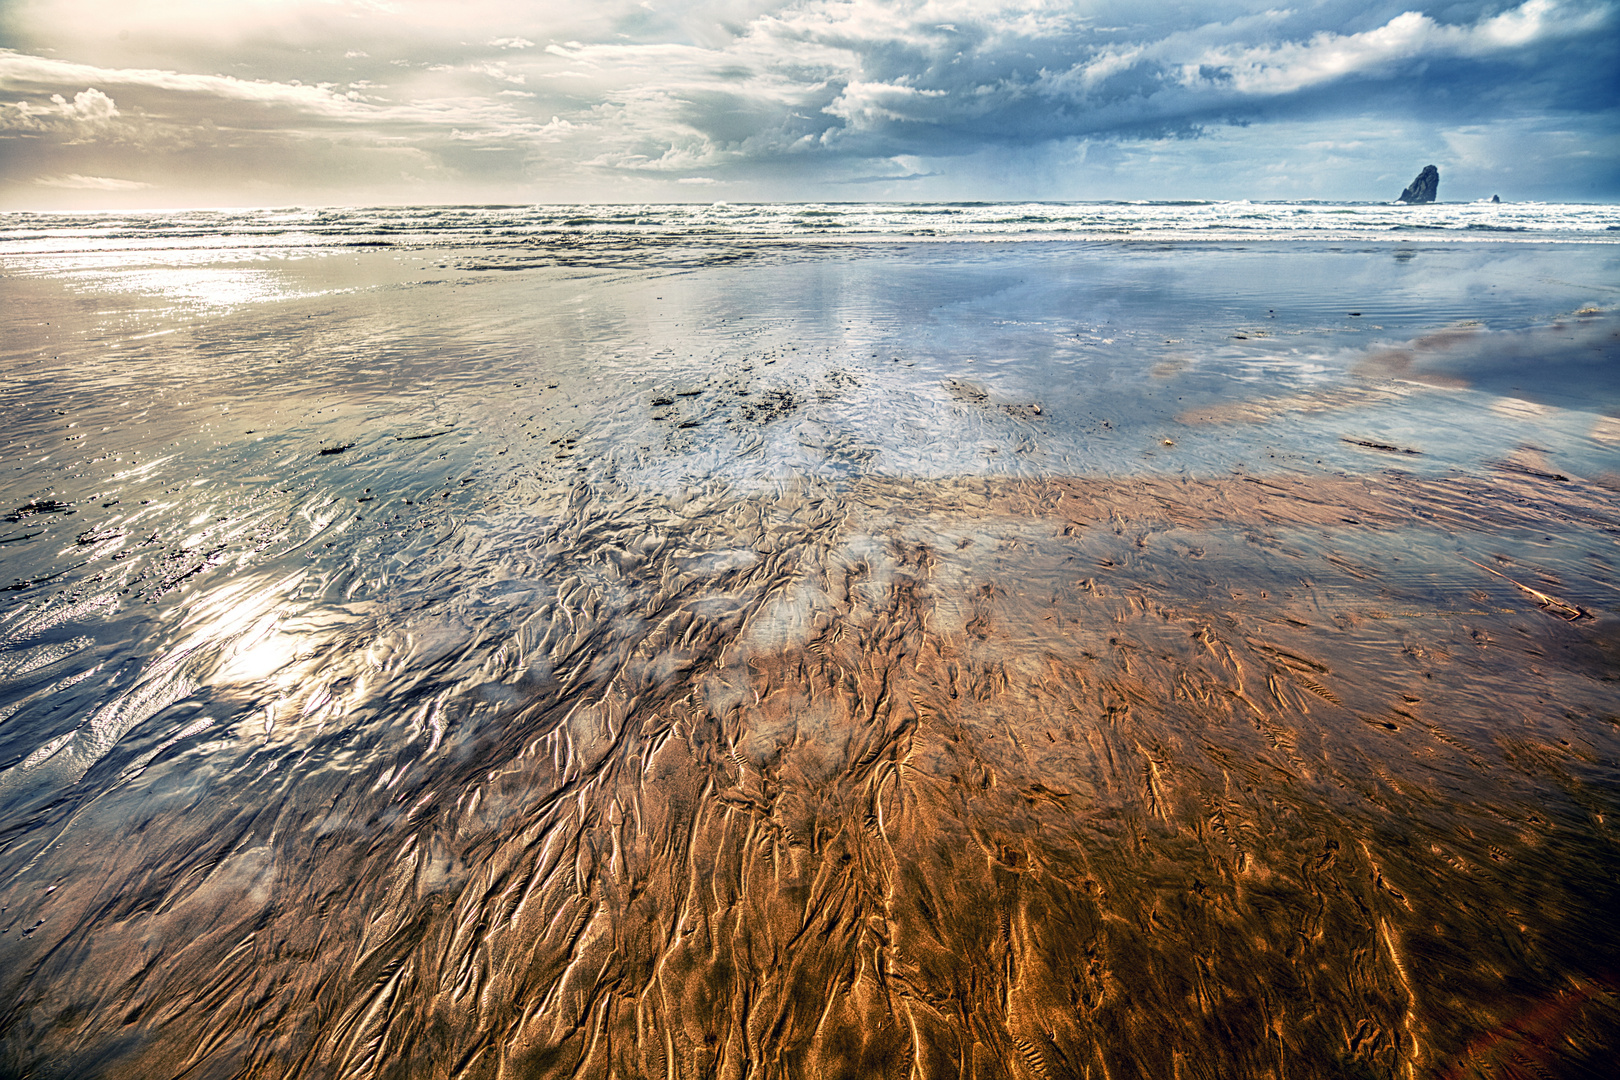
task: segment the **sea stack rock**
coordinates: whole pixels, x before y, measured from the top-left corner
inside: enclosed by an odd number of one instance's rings
[[[1493,194],[1491,201],[1494,204],[1500,204],[1501,201],[1499,195]]]
[[[1439,175],[1437,167],[1431,164],[1424,167],[1415,179],[1399,196],[1399,201],[1407,203],[1429,203],[1435,201],[1438,189]]]

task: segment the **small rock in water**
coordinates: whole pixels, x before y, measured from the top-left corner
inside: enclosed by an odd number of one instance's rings
[[[1431,164],[1425,166],[1415,179],[1399,196],[1399,201],[1407,203],[1429,203],[1436,200],[1439,180],[1438,168]]]
[[[1498,194],[1493,194],[1491,201],[1494,204],[1498,204],[1501,202],[1500,198]]]

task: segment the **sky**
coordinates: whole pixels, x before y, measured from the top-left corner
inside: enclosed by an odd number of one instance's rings
[[[1231,2],[1177,3],[1035,0],[597,0],[0,0],[0,208],[50,210],[232,206],[685,201],[901,201],[1157,199],[1393,199],[1426,163],[1439,166],[1441,200],[1620,200],[1620,0]]]

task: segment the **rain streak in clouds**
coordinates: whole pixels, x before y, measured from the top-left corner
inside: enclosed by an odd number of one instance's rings
[[[1616,12],[1613,3],[1574,0],[1431,5],[1327,3],[1294,9],[1235,3],[1183,7],[992,0],[600,3],[444,4],[358,0],[150,4],[28,0],[0,4],[0,205],[16,208],[215,203],[677,199],[1391,198],[1426,161],[1441,165],[1445,198],[1614,199],[1617,173]]]

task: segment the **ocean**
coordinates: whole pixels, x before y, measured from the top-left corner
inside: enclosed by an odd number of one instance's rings
[[[508,206],[0,215],[0,1077],[1449,1077],[1605,1075],[1620,1035],[1620,501],[1620,206],[1509,204],[1188,203]]]

